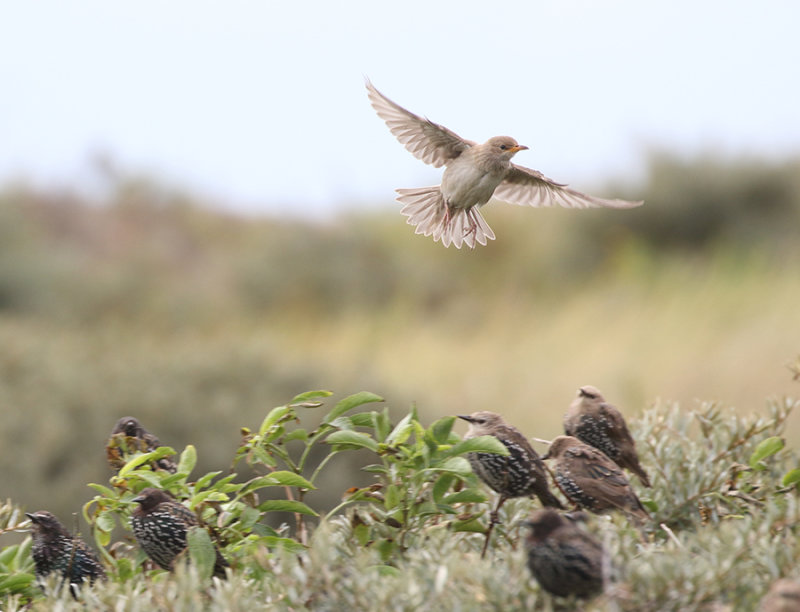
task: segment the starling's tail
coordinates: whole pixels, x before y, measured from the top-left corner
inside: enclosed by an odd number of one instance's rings
[[[475,206],[468,209],[450,208],[446,205],[439,186],[396,190],[399,195],[397,200],[403,204],[401,213],[408,217],[407,223],[416,226],[415,233],[433,237],[435,241],[440,241],[447,248],[451,244],[460,249],[463,243],[472,249],[477,244],[486,245],[488,241],[496,237]]]
[[[559,509],[563,509],[564,507],[560,501],[549,489],[545,483],[545,486],[541,487],[534,491],[535,494],[544,507],[550,507]]]
[[[648,474],[646,472],[639,463],[637,459],[630,469],[638,478],[644,487],[651,487],[651,485]]]

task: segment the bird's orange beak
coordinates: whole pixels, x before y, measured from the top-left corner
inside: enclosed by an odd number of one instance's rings
[[[512,146],[509,150],[514,153],[515,153],[522,150],[528,150],[529,148],[528,146],[522,145],[514,145],[516,146]]]

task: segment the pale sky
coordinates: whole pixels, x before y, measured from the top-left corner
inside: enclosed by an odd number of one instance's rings
[[[654,147],[689,155],[704,151],[777,157],[800,154],[800,7],[797,1],[725,2],[553,1],[449,2],[406,0],[402,2],[135,1],[51,1],[3,3],[0,12],[0,183],[21,178],[43,185],[93,185],[92,158],[99,153],[109,154],[125,171],[150,172],[237,210],[269,213],[290,210],[315,215],[360,205],[393,207],[394,188],[437,184],[441,175],[406,152],[372,111],[363,86],[364,75],[396,102],[477,142],[504,133],[531,147],[514,160],[584,190],[615,180],[641,177],[646,152]]]

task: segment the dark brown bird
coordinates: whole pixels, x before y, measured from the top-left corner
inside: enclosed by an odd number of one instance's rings
[[[175,558],[187,548],[187,533],[190,528],[199,525],[198,520],[194,513],[174,499],[167,492],[153,488],[146,488],[132,501],[141,505],[132,512],[131,524],[136,540],[149,557],[163,569],[172,570]],[[225,579],[225,568],[230,566],[215,546],[216,557],[213,575]]]
[[[37,577],[42,578],[53,572],[58,572],[64,579],[69,581],[73,595],[76,595],[74,586],[88,580],[91,584],[97,579],[105,579],[105,573],[96,555],[81,538],[68,532],[53,514],[47,511],[38,511],[25,514],[31,520],[33,541],[32,552]]]
[[[800,581],[784,578],[774,582],[768,592],[760,602],[757,612],[800,612]]]
[[[127,461],[126,457],[138,452],[146,453],[151,452],[161,446],[159,439],[153,434],[147,431],[135,417],[128,416],[120,419],[112,430],[110,438],[106,448],[107,458],[110,466],[116,470],[121,469]],[[174,474],[177,470],[177,466],[171,457],[163,457],[155,462],[155,467]]]
[[[620,510],[640,521],[646,520],[648,515],[632,488],[623,471],[601,451],[570,436],[559,436],[552,441],[545,459],[553,459],[555,463],[554,475],[556,483],[564,494],[576,505],[592,512],[599,513],[612,510]]]
[[[556,596],[565,597],[573,595],[580,598],[590,598],[600,593],[603,589],[603,548],[599,541],[569,520],[552,509],[542,509],[533,513],[527,525],[531,530],[525,541],[528,557],[527,565],[533,575],[544,590]]]
[[[498,512],[508,498],[536,495],[544,506],[559,508],[564,507],[549,489],[546,473],[546,467],[539,456],[522,433],[514,427],[506,423],[499,414],[486,411],[480,411],[469,415],[458,415],[470,424],[464,439],[487,435],[495,436],[509,451],[509,457],[488,453],[469,453],[467,457],[474,472],[481,480],[500,495],[498,502],[490,517],[490,521],[483,553],[485,553],[491,531],[498,520]]]
[[[583,442],[600,450],[621,467],[629,470],[634,473],[645,487],[650,487],[651,483],[647,474],[640,464],[634,441],[630,433],[623,416],[615,406],[607,403],[598,389],[588,385],[580,388],[576,398],[572,403],[564,418],[564,428],[566,435],[575,437]]]

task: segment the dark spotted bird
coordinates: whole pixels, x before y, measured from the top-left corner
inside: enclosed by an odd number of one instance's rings
[[[559,436],[552,441],[545,459],[551,459],[555,462],[554,473],[556,483],[569,500],[581,508],[597,513],[613,510],[620,510],[640,521],[646,520],[648,515],[620,467],[599,450],[571,436]]]
[[[783,578],[774,582],[768,592],[760,602],[757,612],[800,612],[800,582],[787,578]]]
[[[68,532],[53,514],[47,511],[39,511],[25,514],[31,520],[33,541],[32,552],[37,577],[42,578],[55,571],[70,583],[72,594],[76,595],[74,586],[88,580],[91,584],[97,579],[105,579],[105,573],[96,555],[81,538]]]
[[[562,504],[549,489],[546,473],[546,467],[539,456],[522,433],[514,427],[506,423],[499,414],[486,411],[481,411],[468,415],[458,415],[470,424],[465,439],[486,435],[494,436],[509,450],[509,457],[488,453],[469,453],[467,457],[474,472],[481,480],[500,495],[498,502],[490,517],[490,523],[484,548],[484,555],[492,529],[498,520],[498,512],[507,499],[535,495],[545,507],[563,508]]]
[[[187,548],[187,533],[190,528],[199,525],[196,515],[164,491],[153,488],[146,488],[132,501],[140,505],[131,515],[131,525],[137,542],[150,558],[163,569],[172,570],[175,558]],[[225,579],[225,568],[230,566],[215,547],[216,557],[213,575]]]
[[[110,438],[106,448],[107,457],[109,464],[113,469],[118,470],[126,464],[126,456],[139,452],[145,453],[153,451],[161,446],[159,439],[153,434],[147,431],[135,417],[126,416],[120,419],[112,430]],[[155,462],[155,467],[174,474],[177,470],[177,466],[171,457],[163,457]]]
[[[544,590],[554,595],[562,597],[575,596],[579,598],[590,598],[600,593],[603,589],[603,548],[599,541],[579,527],[572,521],[551,509],[542,509],[533,513],[526,525],[531,529],[525,541],[528,558],[527,565],[532,574]]]
[[[572,403],[564,418],[564,428],[566,435],[575,437],[583,442],[600,450],[621,467],[630,471],[636,475],[644,486],[651,487],[648,475],[640,464],[634,441],[630,433],[623,416],[615,406],[607,403],[598,389],[588,385],[580,388],[576,398]]]

